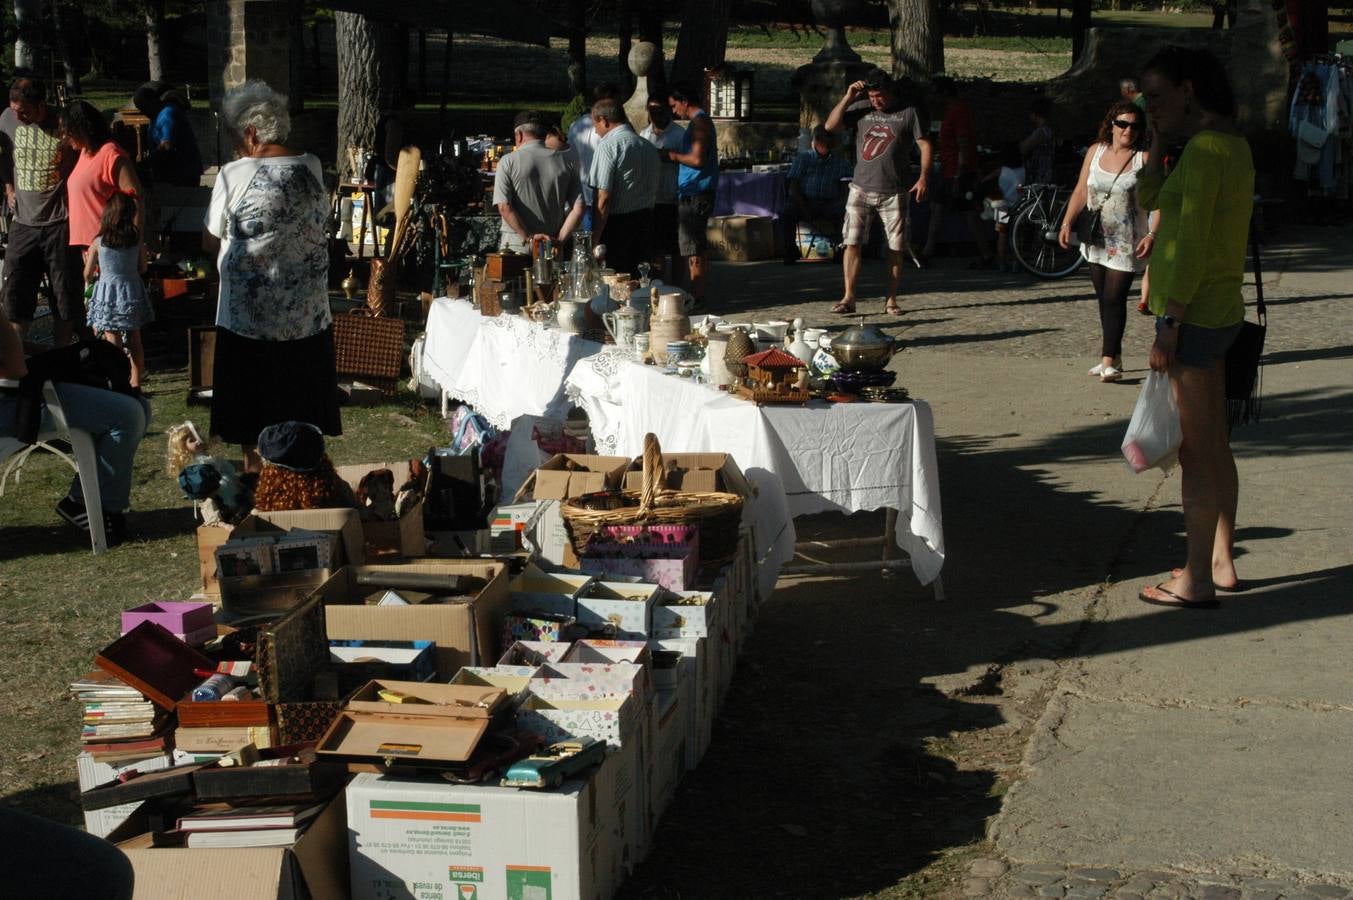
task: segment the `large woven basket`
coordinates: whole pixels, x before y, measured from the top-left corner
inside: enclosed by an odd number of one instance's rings
[[[662,452],[656,436],[650,433],[644,440],[642,486],[640,491],[617,491],[588,494],[561,501],[561,513],[574,551],[580,558],[586,554],[589,538],[604,527],[614,525],[673,525],[684,524],[698,526],[702,564],[723,564],[733,559],[737,550],[744,498],[736,494],[723,492],[684,492],[663,488]]]

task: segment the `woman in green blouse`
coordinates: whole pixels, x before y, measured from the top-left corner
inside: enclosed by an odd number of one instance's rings
[[[1245,312],[1241,292],[1254,185],[1254,169],[1249,145],[1234,125],[1235,99],[1221,64],[1206,50],[1171,46],[1156,54],[1143,71],[1142,88],[1154,133],[1149,159],[1138,177],[1138,197],[1144,207],[1162,212],[1152,263],[1151,311],[1157,316],[1155,341],[1150,351],[1150,368],[1168,373],[1179,405],[1183,439],[1179,454],[1188,557],[1185,567],[1173,571],[1171,579],[1141,591],[1141,599],[1152,604],[1191,607],[1216,607],[1216,592],[1238,589],[1232,549],[1238,493],[1238,480],[1226,423],[1224,357],[1239,332]],[[1162,165],[1169,145],[1185,144],[1167,177]]]

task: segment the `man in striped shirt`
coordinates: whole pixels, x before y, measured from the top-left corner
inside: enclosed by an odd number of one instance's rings
[[[618,100],[602,100],[592,106],[592,117],[595,129],[600,138],[594,153],[589,179],[595,193],[594,228],[597,243],[607,245],[607,264],[618,272],[635,273],[638,263],[649,258],[653,208],[659,184],[660,163],[657,148],[633,131]]]

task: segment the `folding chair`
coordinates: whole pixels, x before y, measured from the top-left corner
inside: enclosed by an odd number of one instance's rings
[[[44,384],[44,398],[53,428],[41,431],[34,443],[26,445],[13,438],[0,437],[0,464],[4,467],[0,475],[0,497],[4,496],[5,488],[12,473],[17,484],[24,464],[35,450],[42,449],[55,454],[65,461],[79,475],[88,519],[93,553],[97,555],[107,550],[102,503],[98,480],[98,464],[93,436],[87,432],[69,426],[58,395],[53,384],[48,382]],[[72,448],[73,456],[54,446],[51,442],[59,439],[65,439]],[[0,387],[17,387],[17,381],[0,378]]]

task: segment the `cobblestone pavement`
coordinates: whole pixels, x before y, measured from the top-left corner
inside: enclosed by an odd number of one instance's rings
[[[961,889],[963,897],[1009,897],[1120,898],[1124,900],[1212,900],[1318,900],[1349,897],[1349,889],[1335,884],[1315,883],[1302,884],[1259,877],[1213,877],[1205,879],[1164,871],[1123,872],[1108,868],[1065,866],[1053,863],[1017,865],[1013,867],[997,858],[979,858],[969,863]]]

